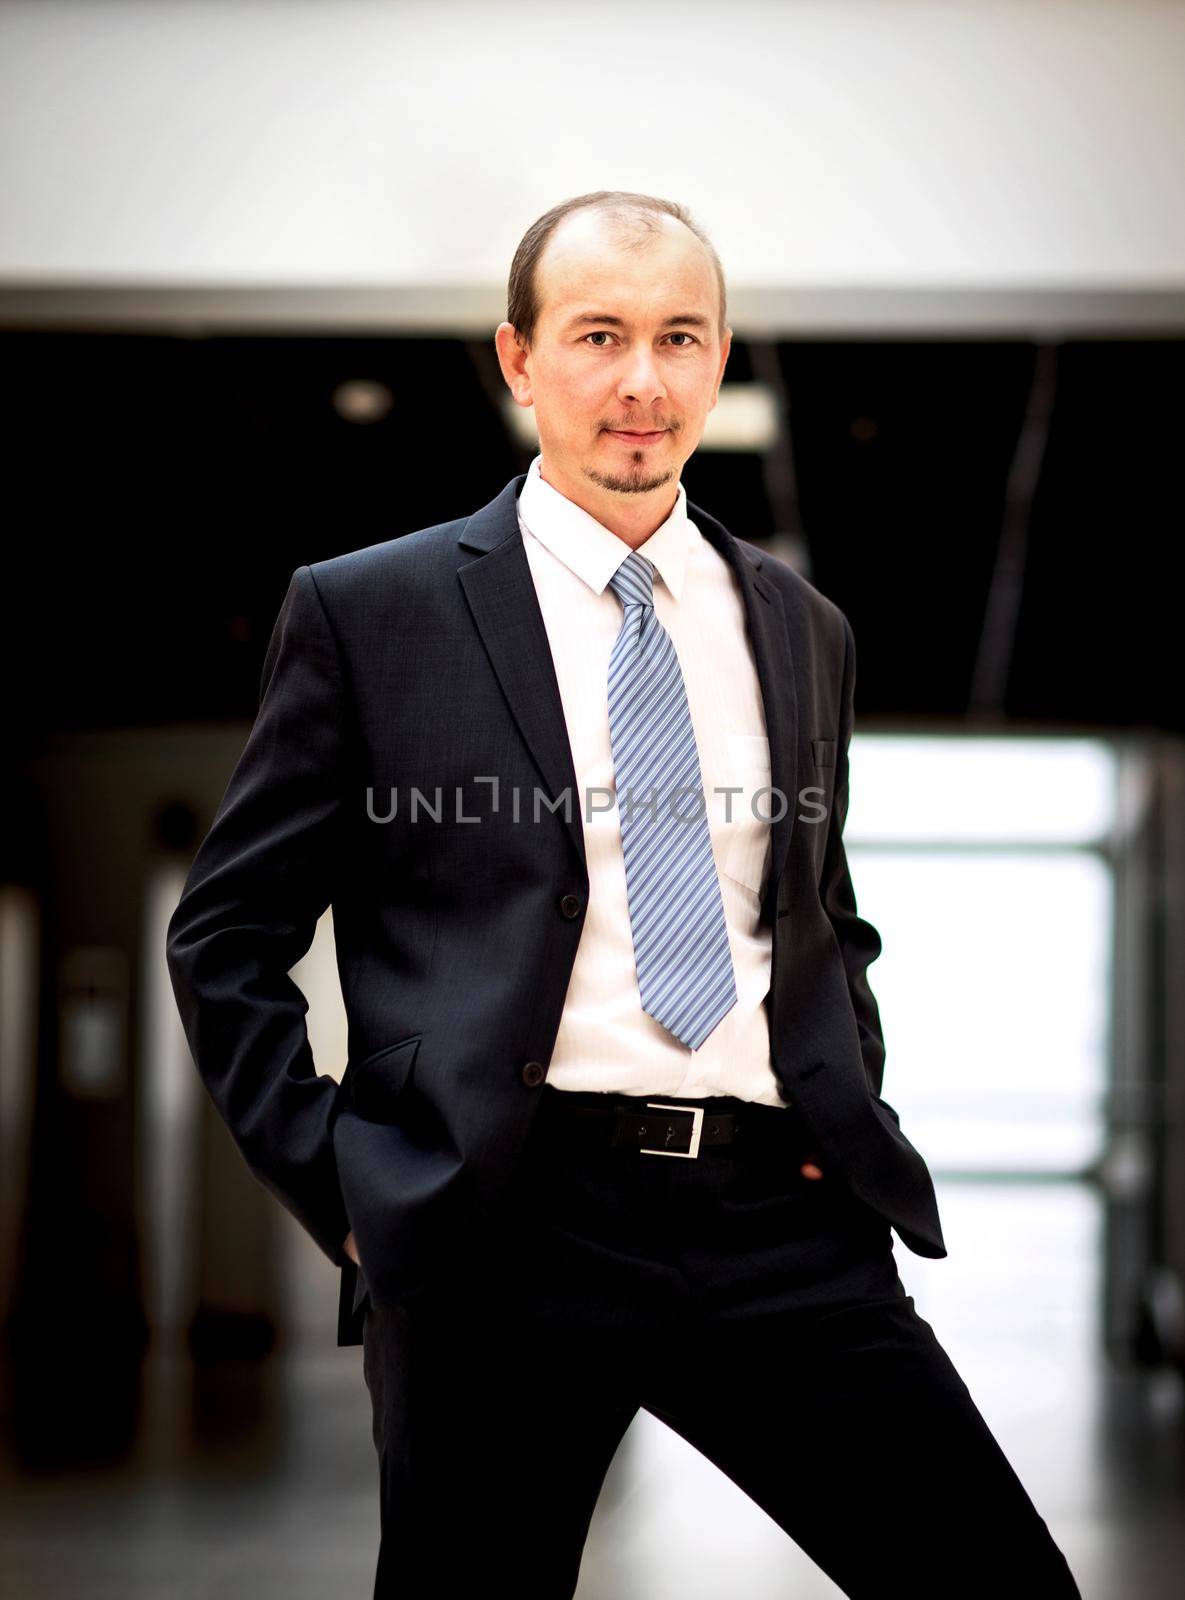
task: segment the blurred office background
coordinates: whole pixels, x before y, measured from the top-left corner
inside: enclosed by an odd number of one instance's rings
[[[888,1044],[885,1092],[935,1173],[950,1256],[930,1262],[895,1244],[899,1268],[1068,1556],[1088,1600],[1175,1597],[1185,1560],[1185,705],[1178,651],[1182,397],[1185,390],[1185,6],[1173,3],[850,0],[623,3],[38,2],[0,4],[0,395],[6,463],[4,800],[0,935],[0,1593],[21,1600],[369,1595],[378,1537],[377,1469],[359,1349],[336,1347],[337,1272],[244,1167],[191,1065],[164,966],[164,927],[252,722],[264,649],[293,568],[477,509],[535,454],[530,415],[509,404],[493,352],[510,259],[525,228],[557,200],[603,187],[653,192],[686,202],[722,253],[735,341],[720,404],[683,476],[691,499],[792,564],[847,611],[860,650],[848,844],[860,906],[885,939],[873,976]],[[585,1551],[580,1600],[832,1596],[840,1591],[726,1478],[645,1413],[618,1451]],[[298,969],[319,1069],[340,1077],[346,1050],[328,912]]]

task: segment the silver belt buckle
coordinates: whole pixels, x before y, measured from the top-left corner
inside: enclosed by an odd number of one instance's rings
[[[673,1105],[655,1102],[646,1102],[647,1109],[666,1109],[692,1115],[693,1121],[691,1144],[687,1152],[682,1151],[640,1147],[639,1153],[695,1158],[698,1154],[704,1111],[703,1106],[691,1107],[684,1105]]]

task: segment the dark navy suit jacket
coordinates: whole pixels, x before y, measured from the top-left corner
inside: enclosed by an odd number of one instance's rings
[[[379,1306],[401,1304],[513,1170],[539,1104],[590,897],[577,784],[556,674],[515,510],[524,473],[475,514],[295,570],[266,653],[257,719],[168,926],[167,963],[196,1067],[248,1165],[341,1268],[338,1344],[359,1342],[364,1292]],[[776,804],[762,917],[772,925],[772,975],[767,1007],[773,1068],[784,1097],[798,1103],[826,1167],[884,1215],[915,1254],[946,1256],[932,1177],[881,1094],[885,1049],[866,970],[882,948],[875,927],[858,915],[843,843],[856,654],[845,615],[798,574],[688,502],[688,514],[738,577],[763,699]],[[310,946],[318,918],[331,903],[349,1049],[341,1083],[314,1068],[305,1021],[307,1003],[288,973]],[[362,1274],[341,1248],[352,1229]]]

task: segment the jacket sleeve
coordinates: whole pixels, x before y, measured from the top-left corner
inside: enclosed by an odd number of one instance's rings
[[[340,1101],[335,1079],[315,1072],[306,1025],[307,1001],[288,973],[311,945],[317,922],[332,898],[341,843],[347,722],[342,661],[308,565],[295,570],[273,631],[263,667],[258,715],[211,826],[193,862],[167,932],[166,959],[176,999],[197,1070],[252,1173],[287,1207],[337,1266],[346,1264],[342,1246],[349,1230],[333,1149],[332,1127]]]
[[[839,735],[837,743],[834,795],[825,850],[821,886],[822,903],[835,933],[846,972],[847,983],[858,1031],[863,1062],[871,1093],[879,1100],[883,1077],[885,1050],[877,1002],[868,982],[867,969],[882,951],[881,939],[875,927],[859,916],[843,839],[849,799],[849,747],[854,724],[855,640],[846,616],[842,617],[845,643]],[[886,1105],[895,1120],[898,1115]]]

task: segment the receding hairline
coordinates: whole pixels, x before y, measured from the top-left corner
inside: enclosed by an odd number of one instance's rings
[[[507,300],[507,321],[514,327],[517,344],[529,349],[538,319],[544,313],[539,301],[539,273],[545,255],[568,223],[587,212],[605,220],[606,243],[634,254],[674,234],[665,221],[668,216],[694,237],[706,253],[716,284],[715,325],[722,343],[731,333],[727,320],[727,292],[723,267],[713,242],[685,206],[661,197],[631,192],[600,190],[564,201],[536,219],[520,241],[511,263]],[[568,304],[554,314],[557,322],[582,302],[590,309],[605,303],[595,289],[588,287],[586,301],[577,282],[576,293],[567,295]],[[678,306],[680,300],[673,297],[666,303]]]
[[[541,270],[546,268],[548,254],[567,226],[577,218],[589,215],[607,218],[616,244],[628,249],[644,249],[664,238],[675,237],[674,231],[662,222],[670,213],[606,206],[586,206],[564,216],[549,236],[535,264],[535,287],[539,292]],[[680,326],[706,331],[716,329],[722,339],[727,330],[723,310],[722,274],[711,250],[693,229],[680,219],[671,217],[682,232],[695,241],[706,259],[716,288],[718,307],[715,320],[698,311],[669,314],[659,326],[661,332]],[[566,318],[558,328],[564,334],[582,326],[602,325],[625,328],[630,322],[615,313],[596,311],[594,298],[589,297],[589,307]],[[538,309],[540,317],[548,311],[547,303],[539,303]]]

